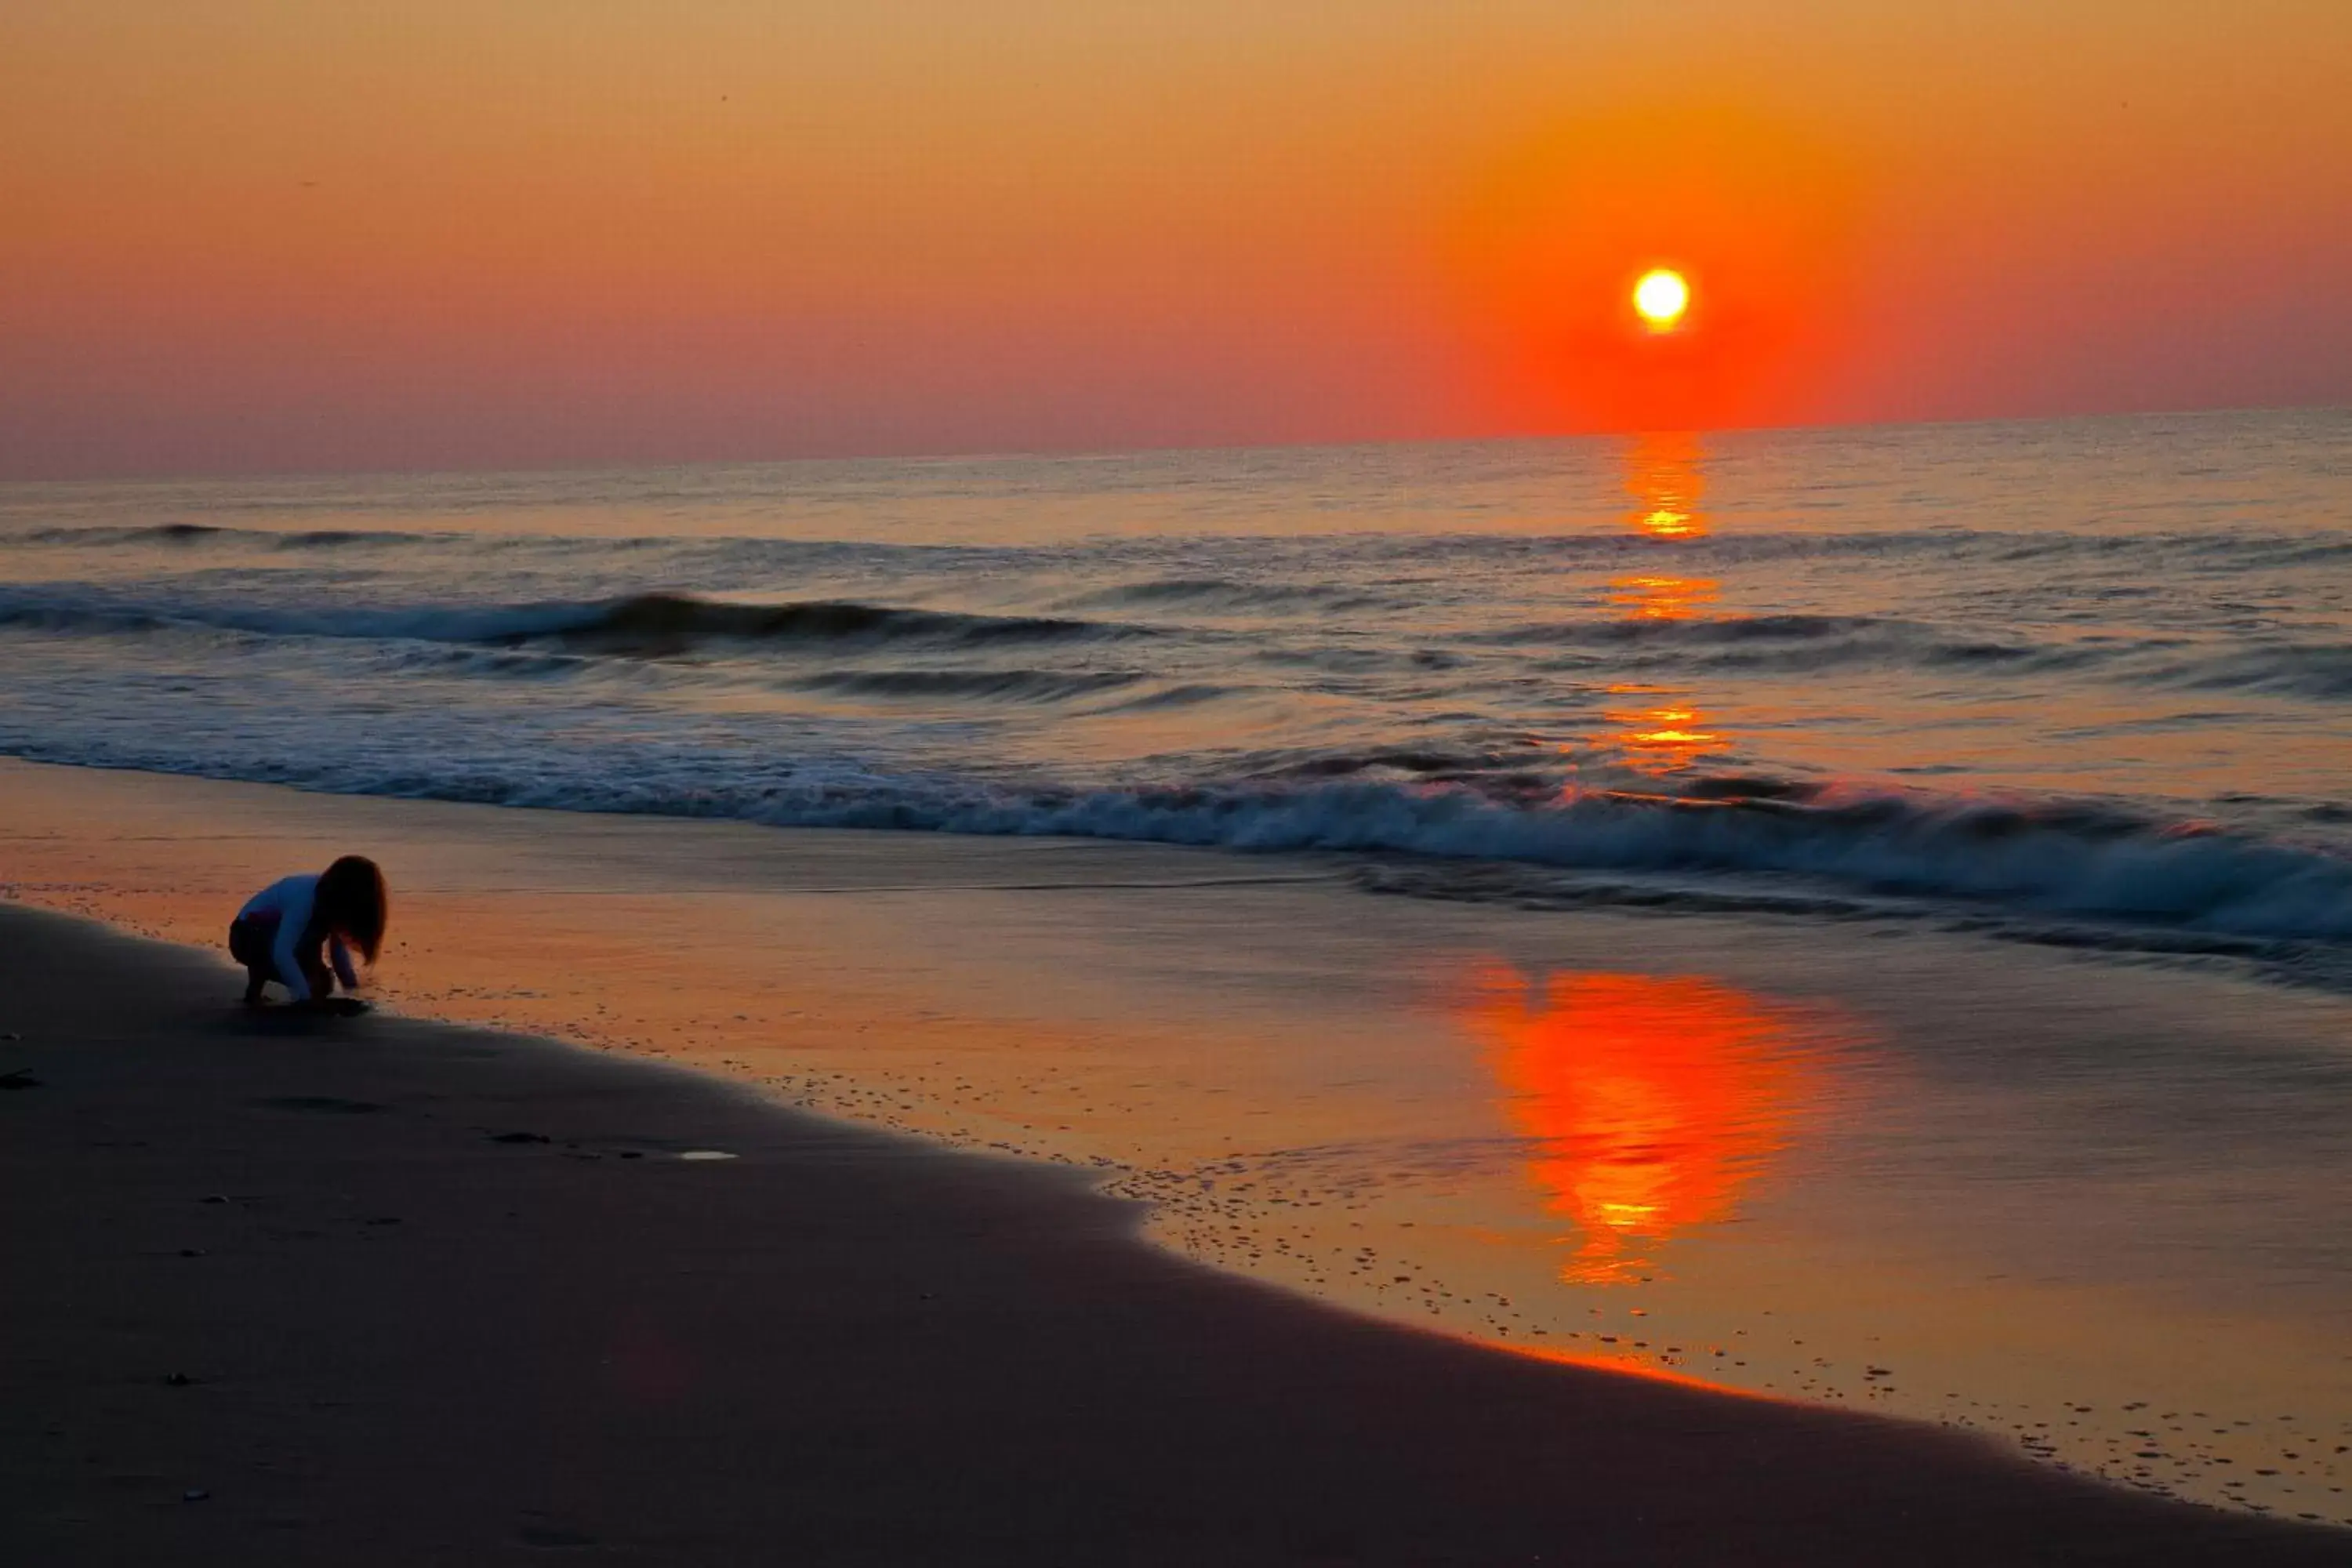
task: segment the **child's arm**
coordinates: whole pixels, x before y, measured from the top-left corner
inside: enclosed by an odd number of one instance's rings
[[[286,986],[292,1001],[299,1003],[312,1000],[313,992],[302,961],[301,947],[302,923],[289,920],[280,920],[273,944],[273,963],[281,983]],[[311,963],[316,963],[314,948]]]
[[[305,955],[302,971],[310,994],[299,1005],[311,1008],[325,1008],[331,1005],[334,991],[335,982],[318,951],[312,951]]]
[[[357,990],[359,983],[349,951],[340,936],[330,937],[328,947],[329,956],[334,973],[346,991]]]

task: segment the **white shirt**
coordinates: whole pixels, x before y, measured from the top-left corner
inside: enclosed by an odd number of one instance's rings
[[[298,951],[314,909],[319,877],[313,873],[285,877],[254,896],[240,910],[236,919],[261,918],[277,921],[271,954],[279,978],[296,1002],[310,1000],[310,989],[302,972]],[[358,982],[349,952],[339,936],[330,936],[327,945],[332,969],[346,989],[355,989]]]

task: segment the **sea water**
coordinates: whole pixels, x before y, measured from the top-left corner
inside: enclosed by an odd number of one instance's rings
[[[1401,884],[1446,896],[1764,901],[1800,910],[1966,914],[2034,938],[2208,947],[2332,970],[2352,918],[2352,414],[2305,412],[1843,431],[1052,458],[834,462],[592,473],[26,486],[0,489],[0,751],[23,757],[475,802],[948,832],[1056,834],[1389,856]]]

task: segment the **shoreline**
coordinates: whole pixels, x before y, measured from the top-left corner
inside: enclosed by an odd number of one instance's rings
[[[346,1022],[241,1013],[218,963],[47,913],[0,905],[5,1064],[41,1081],[1,1098],[0,1183],[19,1262],[5,1366],[10,1423],[0,1513],[28,1562],[486,1562],[562,1549],[607,1562],[1492,1562],[2349,1563],[2352,1537],[2142,1498],[2008,1458],[1977,1437],[1537,1362],[1354,1316],[1179,1259],[1136,1238],[1138,1208],[1082,1190],[1076,1173],[950,1152],[793,1113],[711,1076],[525,1037],[378,1016]]]

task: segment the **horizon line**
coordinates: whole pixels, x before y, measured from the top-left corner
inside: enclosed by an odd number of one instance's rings
[[[1475,435],[1151,444],[1118,447],[979,447],[777,456],[600,459],[572,462],[365,468],[296,467],[275,468],[0,475],[0,488],[257,482],[292,480],[520,477],[832,465],[1088,461],[1199,454],[1289,451],[1344,451],[1381,447],[1442,447],[1623,440],[1659,436],[1695,437],[1807,434],[2007,426],[2086,424],[2131,420],[2300,413],[2352,413],[2352,401],[2202,405],[2032,415],[1950,416],[1896,419],[1740,424],[1696,427],[1629,427],[1564,431],[1501,431]]]

